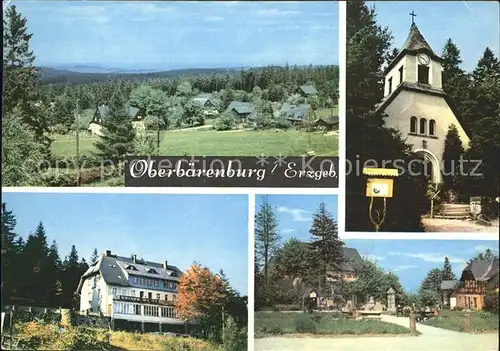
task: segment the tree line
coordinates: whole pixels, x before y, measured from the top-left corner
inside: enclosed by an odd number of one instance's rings
[[[79,297],[76,293],[80,278],[89,267],[88,263],[94,262],[99,257],[96,248],[91,257],[87,259],[80,257],[75,245],[71,246],[70,252],[65,256],[60,255],[57,241],[50,242],[43,223],[39,222],[34,231],[29,234],[25,240],[16,230],[16,218],[13,212],[3,202],[1,211],[2,267],[2,304],[20,304],[44,307],[58,307],[79,309]]]
[[[347,2],[347,10],[346,111],[346,158],[352,161],[358,159],[361,165],[368,160],[374,160],[381,164],[383,160],[403,160],[406,164],[415,158],[410,147],[396,130],[387,129],[384,124],[384,115],[374,108],[383,99],[383,69],[398,53],[398,49],[392,46],[393,37],[389,28],[380,26],[377,22],[375,7],[370,8],[361,0]],[[444,46],[442,53],[443,76],[443,89],[451,98],[458,112],[458,117],[471,138],[470,149],[465,153],[460,148],[461,143],[453,135],[447,138],[447,146],[444,157],[447,164],[458,155],[463,155],[464,159],[481,160],[480,177],[468,177],[468,184],[459,189],[464,196],[493,196],[499,192],[500,163],[495,155],[499,154],[500,148],[497,132],[500,128],[500,67],[497,56],[487,47],[472,73],[465,72],[460,66],[462,62],[459,48],[450,38]],[[382,227],[384,231],[423,231],[421,216],[429,211],[430,204],[428,193],[429,179],[424,175],[417,177],[407,174],[398,177],[394,187],[394,196],[387,205],[387,217]],[[351,171],[346,178],[346,229],[350,231],[361,231],[372,230],[372,225],[368,218],[368,206],[365,196],[365,179]],[[444,184],[448,189],[455,184],[460,181],[447,178]]]

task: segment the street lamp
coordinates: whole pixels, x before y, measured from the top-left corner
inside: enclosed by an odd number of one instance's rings
[[[371,168],[363,168],[363,175],[367,176],[366,197],[370,197],[369,214],[370,220],[374,226],[376,232],[378,232],[380,227],[385,220],[387,210],[386,199],[393,197],[393,178],[398,176],[399,173],[397,169]],[[374,198],[383,198],[383,207],[374,211],[373,210]],[[377,216],[374,219],[373,212],[375,212]]]

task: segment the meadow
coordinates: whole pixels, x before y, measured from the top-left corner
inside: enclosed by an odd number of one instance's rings
[[[311,148],[317,156],[338,156],[338,134],[332,134],[326,135],[320,132],[313,132],[309,133],[302,131],[292,130],[277,132],[273,130],[257,131],[250,130],[232,131],[198,130],[187,130],[177,131],[160,131],[160,154],[167,156],[185,156],[189,155],[206,156],[255,156],[259,155],[278,156],[298,156],[305,155],[309,150],[309,136]],[[52,152],[54,156],[64,157],[76,155],[76,137],[72,135],[53,135]],[[80,137],[80,155],[89,155],[96,151],[94,144],[98,137],[85,135]],[[152,137],[156,139],[156,134]]]
[[[437,318],[432,318],[423,322],[423,324],[439,328],[461,332],[465,332],[465,316],[466,312],[450,310],[442,310]],[[499,322],[499,315],[487,312],[467,312],[470,316],[470,324],[471,332],[485,332],[494,331],[498,332]]]
[[[298,313],[282,312],[262,312],[255,312],[255,333],[256,337],[264,337],[270,335],[293,334],[345,335],[376,335],[383,334],[387,335],[406,334],[411,334],[409,329],[401,326],[376,320],[360,320],[350,319],[336,313],[312,313],[312,314],[297,312]]]

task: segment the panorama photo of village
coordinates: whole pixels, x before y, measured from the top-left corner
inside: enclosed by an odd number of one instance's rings
[[[352,166],[351,172],[346,175],[346,230],[354,232],[402,232],[499,233],[500,164],[498,156],[500,152],[499,134],[500,126],[500,50],[499,43],[500,3],[496,1],[489,2],[349,1],[347,5],[346,122],[346,158]],[[366,193],[367,184],[372,181],[393,185],[390,193],[374,195]],[[355,169],[354,162],[365,166]],[[376,169],[363,172],[363,167]]]
[[[2,257],[1,316],[1,350],[102,350],[247,351],[248,299],[248,197],[244,195],[117,194],[47,193],[3,193],[1,215]]]
[[[3,186],[120,186],[124,183],[121,166],[126,155],[195,156],[300,156],[305,155],[338,156],[338,4],[330,1],[308,3],[290,2],[202,1],[198,2],[96,1],[10,1],[4,4],[4,27],[2,148]]]
[[[498,346],[498,307],[499,271],[498,240],[404,240],[342,239],[337,226],[337,195],[257,195],[255,225],[255,313],[254,318],[255,350],[428,350],[432,349],[460,351],[471,350],[480,345],[481,350],[496,350]]]

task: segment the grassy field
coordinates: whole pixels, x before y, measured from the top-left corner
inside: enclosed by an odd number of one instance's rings
[[[160,147],[161,155],[172,156],[196,155],[201,156],[249,156],[266,155],[299,156],[304,155],[308,152],[309,133],[301,131],[292,130],[279,132],[271,131],[232,131],[222,132],[210,130],[210,131],[165,131],[160,134]],[[310,133],[311,149],[319,156],[338,156],[338,135],[325,135],[319,132]],[[76,156],[76,140],[74,136],[68,135],[56,135],[52,144],[52,151],[55,156]],[[94,143],[97,137],[84,136],[80,138],[80,155],[90,154],[95,150]]]
[[[330,313],[315,313],[311,314],[299,313],[267,312],[255,312],[255,333],[256,337],[265,337],[266,335],[287,334],[292,334],[296,333],[305,334],[344,335],[408,334],[411,333],[409,329],[401,326],[376,320],[360,320],[348,319],[341,315]]]
[[[459,311],[444,310],[440,312],[439,317],[430,319],[423,322],[423,324],[435,327],[461,332],[465,331],[465,312]],[[470,324],[472,332],[498,331],[499,320],[499,316],[497,315],[486,312],[469,312],[471,320]]]

